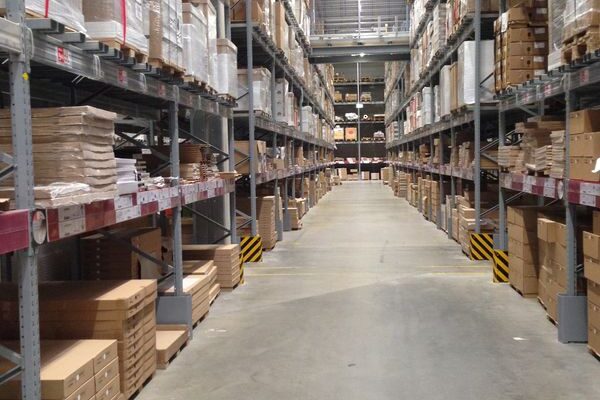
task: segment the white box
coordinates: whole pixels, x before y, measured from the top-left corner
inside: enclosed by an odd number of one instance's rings
[[[475,89],[479,86],[475,81],[475,41],[466,41],[461,44],[458,50],[457,76],[458,96],[458,107],[475,103]],[[487,77],[494,72],[494,40],[481,40],[481,72],[480,77],[482,81]],[[489,91],[481,89],[481,101],[484,102],[493,100],[494,86],[494,79],[486,79],[482,86],[488,89]]]

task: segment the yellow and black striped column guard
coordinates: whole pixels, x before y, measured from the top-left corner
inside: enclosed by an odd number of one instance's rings
[[[471,233],[470,238],[470,244],[471,260],[488,260],[493,262],[494,258],[494,243],[492,234],[486,233],[476,234],[478,233]]]
[[[509,282],[509,260],[507,251],[499,250],[494,249],[494,254],[493,277],[493,281],[497,283],[505,283]]]
[[[252,262],[258,262],[262,261],[262,252],[263,254],[262,245],[262,239],[259,234],[256,236],[250,236],[242,237],[240,241],[240,246],[242,257],[243,263]]]
[[[245,283],[244,278],[244,265],[243,254],[240,253],[239,257],[240,261],[240,284],[242,284],[243,285]]]

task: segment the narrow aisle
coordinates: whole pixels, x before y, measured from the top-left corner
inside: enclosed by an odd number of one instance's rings
[[[238,399],[275,400],[445,399],[591,399],[600,397],[600,364],[586,352],[586,345],[562,345],[556,340],[556,330],[533,299],[523,299],[505,285],[491,284],[490,267],[470,262],[461,252],[459,245],[451,241],[404,201],[394,197],[390,189],[379,182],[350,182],[335,188],[304,218],[304,230],[285,234],[285,240],[265,256],[265,262],[246,267],[246,283],[231,293],[222,294],[206,319],[194,332],[194,339],[166,371],[159,372],[137,399],[143,400],[190,399],[230,400]]]

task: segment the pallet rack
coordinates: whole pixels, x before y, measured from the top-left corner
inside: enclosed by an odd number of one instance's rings
[[[235,113],[236,132],[235,139],[248,140],[250,149],[248,157],[250,165],[254,165],[256,140],[264,140],[273,147],[280,145],[287,147],[288,143],[292,146],[291,157],[286,157],[285,170],[266,174],[250,174],[241,181],[249,186],[250,198],[250,214],[246,215],[240,211],[236,211],[239,216],[247,217],[244,226],[249,224],[252,236],[257,236],[257,184],[274,183],[274,195],[277,203],[281,197],[283,208],[283,222],[276,214],[276,226],[279,240],[283,237],[283,231],[291,231],[291,222],[288,210],[289,197],[296,198],[296,182],[298,178],[303,186],[305,176],[314,179],[317,173],[332,165],[325,161],[334,148],[333,144],[281,123],[274,121],[270,116],[254,112]],[[272,38],[265,33],[258,24],[252,21],[252,2],[247,1],[245,5],[246,9],[246,22],[231,24],[232,39],[238,48],[238,64],[247,68],[248,89],[253,87],[253,67],[266,67],[271,73],[271,116],[275,115],[275,104],[273,100],[277,77],[286,78],[290,83],[291,89],[299,100],[300,107],[310,105],[319,116],[326,121],[328,126],[333,127],[333,120],[325,111],[322,104],[309,91],[304,81],[300,78],[283,53],[275,44]],[[306,57],[310,55],[311,50],[309,41],[296,19],[289,0],[280,0],[284,7],[286,19]],[[295,166],[294,153],[297,147],[301,147],[314,156],[318,154],[319,162],[307,167]],[[327,100],[333,103],[333,97],[327,87],[326,80],[321,70],[312,64],[311,69],[317,76],[325,91]],[[254,95],[252,89],[241,96],[248,96],[248,110],[254,110]],[[298,124],[302,126],[302,113]],[[309,198],[308,205],[312,204]]]
[[[498,203],[490,209],[498,211],[498,228],[494,235],[494,249],[506,251],[508,243],[506,213],[508,204],[524,195],[535,197],[538,204],[562,204],[565,210],[567,253],[567,286],[564,294],[559,294],[558,307],[561,318],[558,328],[558,340],[564,343],[581,341],[587,337],[586,297],[577,292],[578,266],[577,261],[576,206],[600,208],[600,183],[588,182],[569,179],[569,113],[582,108],[582,99],[587,96],[589,101],[600,86],[600,51],[537,77],[497,96],[494,104],[482,104],[478,95],[475,104],[447,118],[420,128],[408,134],[402,132],[403,114],[412,96],[424,87],[429,86],[441,67],[450,60],[460,44],[474,33],[478,49],[481,38],[482,24],[488,24],[490,15],[483,14],[478,6],[474,14],[459,31],[458,35],[450,39],[439,55],[434,55],[434,61],[405,96],[398,96],[398,106],[388,115],[386,126],[398,121],[400,135],[387,143],[390,159],[395,160],[399,151],[414,151],[420,142],[433,144],[433,137],[439,138],[442,149],[449,139],[452,146],[456,146],[456,131],[461,127],[473,127],[469,138],[475,142],[475,164],[473,168],[453,168],[441,161],[439,167],[402,161],[390,161],[394,169],[407,171],[414,176],[418,173],[438,176],[440,183],[440,200],[444,198],[444,177],[450,178],[451,200],[457,192],[457,184],[464,180],[475,185],[476,232],[480,232],[480,220],[488,211],[482,210],[480,202],[482,177],[486,178],[489,184],[498,186]],[[480,166],[481,157],[489,157],[485,151],[497,145],[504,146],[515,132],[509,127],[529,116],[543,115],[551,107],[550,102],[556,107],[554,111],[564,113],[566,125],[565,135],[566,159],[563,179],[517,173],[506,173],[499,170],[482,170]],[[386,102],[390,102],[394,87],[402,94],[404,87],[401,71],[399,76],[391,78],[392,85],[386,93]],[[437,1],[429,1],[423,19],[427,21]],[[446,219],[448,235],[452,239],[452,217]],[[475,80],[477,86],[483,81],[476,70]],[[482,123],[487,124],[490,129],[483,132]],[[477,51],[475,65],[479,65],[478,58],[481,52]],[[417,35],[422,34],[422,30],[416,29]]]
[[[23,0],[6,0],[6,19],[0,18],[0,47],[3,54],[7,54],[8,73],[0,72],[1,86],[10,94],[12,122],[12,155],[0,153],[1,162],[12,165],[0,172],[0,179],[12,174],[14,178],[16,211],[0,212],[0,257],[14,251],[15,258],[11,268],[18,286],[21,345],[19,354],[0,346],[0,355],[17,366],[0,377],[0,384],[20,374],[23,399],[40,399],[40,353],[37,255],[40,248],[48,243],[113,225],[123,221],[171,210],[173,216],[172,233],[174,253],[173,265],[167,265],[138,249],[131,249],[142,256],[169,269],[174,279],[175,295],[157,299],[157,322],[192,326],[191,298],[183,293],[181,214],[183,208],[195,206],[206,200],[219,201],[216,214],[209,217],[198,211],[193,212],[198,217],[212,222],[213,237],[236,242],[235,213],[228,203],[235,203],[235,183],[233,178],[217,178],[195,184],[182,184],[175,178],[169,187],[83,204],[64,206],[38,206],[34,201],[31,112],[31,99],[53,105],[92,105],[132,117],[127,126],[139,127],[134,137],[123,134],[117,127],[116,133],[132,145],[151,149],[134,138],[143,134],[148,136],[149,145],[164,130],[173,144],[181,139],[206,144],[219,155],[217,163],[221,171],[231,171],[235,168],[233,148],[233,105],[222,97],[201,91],[145,63],[141,63],[96,41],[87,41],[84,34],[65,31],[64,27],[52,19],[27,19]],[[227,2],[217,0],[219,37],[227,37],[229,7]],[[173,177],[179,177],[179,145],[170,147],[170,154],[165,160]],[[207,126],[197,126],[195,117],[205,120]]]
[[[476,233],[481,231],[480,221],[482,216],[481,201],[482,172],[480,167],[481,157],[485,156],[482,144],[482,116],[490,116],[489,111],[495,116],[495,105],[483,105],[481,101],[481,90],[475,90],[474,104],[466,107],[434,123],[418,129],[405,135],[402,131],[408,105],[414,96],[425,87],[433,88],[435,82],[439,81],[439,75],[442,67],[456,58],[456,54],[461,44],[472,37],[475,42],[475,72],[473,78],[479,88],[485,78],[481,76],[480,66],[481,54],[482,24],[489,29],[493,21],[499,14],[482,14],[480,2],[475,2],[474,12],[463,17],[455,31],[433,56],[429,66],[422,72],[416,82],[408,88],[407,94],[403,95],[407,84],[402,78],[404,69],[394,78],[385,96],[386,104],[390,102],[395,88],[398,94],[397,106],[389,112],[385,122],[387,127],[396,121],[398,125],[399,136],[387,144],[389,159],[394,160],[401,151],[415,151],[421,143],[429,143],[432,150],[434,137],[439,138],[442,150],[444,141],[449,140],[454,146],[456,142],[456,128],[463,126],[473,126],[474,164],[473,173],[449,173],[452,199],[457,192],[456,178],[463,179],[462,176],[472,176],[475,195],[475,207]],[[423,34],[426,26],[433,14],[433,10],[442,0],[430,0],[425,5],[425,12],[415,31],[415,37],[409,46],[413,47]],[[438,169],[431,168],[426,172],[438,175],[441,199],[445,197],[443,181],[443,176]],[[396,167],[406,168],[414,174],[417,170],[395,162]],[[448,224],[448,236],[452,238],[452,222],[450,217]],[[431,108],[435,109],[432,96]],[[442,226],[438,218],[438,227]],[[442,206],[438,204],[438,210]]]

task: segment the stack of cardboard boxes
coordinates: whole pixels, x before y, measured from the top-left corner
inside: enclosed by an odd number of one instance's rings
[[[593,216],[593,224],[592,231],[583,233],[584,274],[587,279],[588,313],[588,346],[596,355],[600,354],[600,211],[594,211]]]
[[[570,178],[580,180],[596,182],[600,182],[600,174],[592,172],[595,168],[597,159],[600,154],[600,110],[596,109],[587,109],[573,112],[569,115],[570,129]]]
[[[67,400],[74,399],[122,399],[120,388],[119,366],[117,346],[117,341],[113,340],[41,340],[40,345],[40,361],[41,399]],[[16,400],[21,398],[21,380],[19,375],[0,386],[0,398],[4,400]],[[0,362],[0,372],[6,372],[15,366],[7,360],[3,358]],[[1,344],[16,352],[19,352],[19,342],[4,342]]]
[[[240,251],[239,245],[234,244],[230,245],[182,245],[183,260],[193,261],[202,260],[213,260],[217,268],[217,281],[221,288],[232,289],[240,282],[241,274]]]
[[[538,293],[538,280],[539,274],[537,228],[537,217],[538,207],[532,207],[522,206],[520,207],[509,207],[507,211],[508,235],[508,246],[510,270],[509,279],[511,285],[523,295],[534,295]]]
[[[127,399],[141,388],[147,379],[153,375],[156,369],[156,353],[155,348],[156,332],[155,302],[157,294],[156,280],[130,280],[128,281],[76,281],[43,283],[39,285],[40,323],[40,338],[56,340],[91,339],[110,339],[117,340],[120,389]],[[17,289],[15,285],[3,284],[0,290],[2,308],[7,311],[2,316],[0,327],[0,335],[5,338],[15,338],[18,334],[18,316]]]
[[[208,277],[209,285],[209,300],[211,304],[212,304],[220,292],[220,285],[217,280],[218,274],[218,269],[213,260],[188,260],[183,263],[184,275],[203,275]]]
[[[547,66],[548,47],[548,0],[511,0],[507,6],[511,7],[494,23],[495,43],[495,68],[494,72],[496,93],[527,81],[536,76],[545,74]]]

